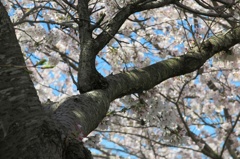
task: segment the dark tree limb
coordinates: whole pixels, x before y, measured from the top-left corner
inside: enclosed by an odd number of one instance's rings
[[[96,70],[95,64],[95,60],[97,53],[96,47],[96,43],[92,37],[92,33],[90,21],[90,14],[88,10],[88,0],[79,0],[78,3],[79,24],[80,40],[80,49],[81,49],[79,61],[78,78],[78,90],[82,93],[97,89],[103,89],[107,87],[108,85],[106,81],[102,75]]]
[[[181,75],[192,72],[200,68],[205,62],[207,60],[217,53],[221,51],[231,47],[240,42],[240,27],[228,31],[224,34],[222,34],[213,37],[207,40],[201,44],[200,51],[197,46],[195,47],[184,55],[159,62],[141,69],[135,69],[131,71],[114,75],[111,75],[107,77],[109,83],[109,87],[108,91],[112,93],[111,94],[110,101],[128,94],[140,92],[144,90],[147,90],[152,88],[156,85],[167,79],[172,77]]]

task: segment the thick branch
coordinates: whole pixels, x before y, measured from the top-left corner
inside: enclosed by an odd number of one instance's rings
[[[80,38],[81,36],[80,41],[82,43],[83,43],[90,38],[91,38],[91,31],[89,30],[90,26],[90,14],[88,10],[88,0],[78,0],[78,6],[79,22]]]
[[[229,48],[240,42],[240,29],[239,27],[232,30],[228,31],[224,34],[212,37],[202,44],[200,52],[197,46],[191,50],[187,54],[177,57],[168,59],[149,66],[141,69],[137,69],[127,72],[108,76],[107,79],[109,83],[108,91],[112,93],[111,94],[110,101],[128,94],[140,92],[144,90],[147,90],[167,79],[176,76],[181,75],[192,72],[198,69],[210,58],[215,54],[221,51]]]
[[[52,116],[53,116],[54,120],[58,121],[61,125],[62,130],[66,133],[67,132],[73,132],[80,133],[82,132],[85,136],[95,129],[102,120],[106,115],[109,107],[110,102],[108,96],[105,91],[99,90],[95,90],[97,91],[93,91],[80,95],[72,96],[66,99],[65,99],[58,104],[57,109]],[[81,125],[82,129],[83,130],[78,130],[78,125]]]
[[[84,93],[92,90],[99,89],[103,89],[107,87],[107,83],[105,79],[101,76],[101,74],[97,72],[95,65],[95,59],[97,54],[95,49],[96,44],[93,38],[92,39],[92,34],[90,20],[90,14],[88,10],[88,0],[79,0],[78,3],[78,7],[79,5],[78,11],[80,19],[79,27],[80,37],[80,46],[81,51],[79,60],[78,79],[78,88],[81,93]]]

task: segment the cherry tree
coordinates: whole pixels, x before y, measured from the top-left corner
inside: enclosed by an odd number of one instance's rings
[[[69,159],[112,158],[157,158],[209,158],[216,159],[231,158],[236,159],[240,157],[240,127],[239,123],[240,111],[240,89],[239,85],[240,73],[240,30],[239,26],[240,14],[240,5],[238,0],[197,0],[193,1],[173,0],[35,0],[1,0],[0,5],[0,124],[0,158],[29,158],[56,159],[65,158]]]

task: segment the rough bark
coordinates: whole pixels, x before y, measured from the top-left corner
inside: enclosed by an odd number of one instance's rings
[[[142,90],[147,90],[151,88],[165,80],[175,76],[181,75],[192,72],[199,69],[205,62],[207,60],[217,53],[223,50],[230,48],[236,44],[240,42],[240,27],[227,31],[226,33],[217,35],[207,40],[201,45],[201,49],[197,46],[193,48],[184,55],[159,62],[144,68],[135,69],[131,71],[109,76],[107,77],[109,84],[108,90],[110,95],[111,100],[124,96],[124,95],[144,91]]]
[[[56,136],[50,128],[50,123],[44,122],[48,120],[48,119],[44,117],[42,108],[39,106],[41,105],[25,65],[22,53],[17,41],[14,30],[7,13],[0,2],[0,65],[0,122],[1,126],[0,147],[0,158],[30,158],[36,156],[43,159],[40,155],[46,157],[46,154],[52,155],[54,151],[60,151],[60,148],[53,150],[48,147],[54,144],[48,141],[55,139],[45,138],[45,136]]]
[[[86,159],[91,158],[90,152],[84,148],[80,142],[76,145],[76,140],[70,136],[63,136],[64,132],[59,128],[58,124],[47,115],[43,110],[35,89],[29,75],[29,73],[26,68],[22,53],[20,47],[16,38],[14,29],[6,11],[1,2],[0,3],[0,77],[0,150],[0,158],[7,159],[7,158],[12,159],[16,158],[29,159],[37,158],[42,159],[78,158]],[[77,154],[74,149],[78,148],[79,152]]]
[[[95,48],[96,48],[96,43],[94,39],[92,37],[92,31],[90,30],[91,26],[90,21],[90,15],[88,9],[88,0],[79,0],[78,3],[79,22],[80,48],[81,50],[79,58],[78,80],[78,90],[82,93],[97,89],[103,89],[107,88],[107,84],[108,85],[106,81],[100,73],[96,70],[95,65],[95,59],[98,52]]]

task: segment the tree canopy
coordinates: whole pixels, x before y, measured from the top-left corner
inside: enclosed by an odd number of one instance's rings
[[[240,127],[239,123],[240,113],[240,1],[234,0],[133,0],[1,0],[0,7],[0,158],[69,158],[73,159],[108,158],[155,159],[170,158],[205,158],[220,159],[231,158],[236,159],[240,157]]]

